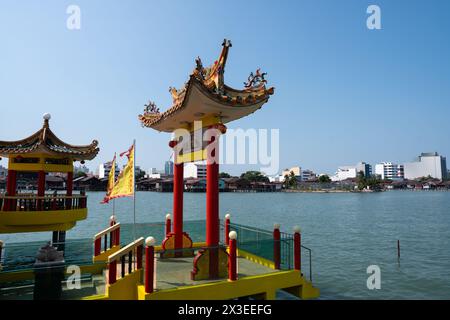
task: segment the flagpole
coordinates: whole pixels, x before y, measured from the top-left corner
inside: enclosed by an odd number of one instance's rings
[[[133,188],[134,192],[133,197],[133,228],[134,240],[135,242],[137,238],[136,237],[136,178],[135,176],[136,172],[135,168],[136,156],[136,141],[134,138],[133,143],[133,154],[134,152],[133,161]]]

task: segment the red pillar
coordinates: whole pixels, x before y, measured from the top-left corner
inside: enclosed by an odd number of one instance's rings
[[[280,230],[279,231],[280,226],[275,224],[273,233],[274,243],[274,261],[275,269],[280,269],[281,261],[281,245],[280,241],[281,237]]]
[[[173,198],[173,231],[175,235],[175,249],[181,249],[183,246],[183,203],[184,181],[184,163],[174,164],[174,175]]]
[[[44,197],[45,193],[45,179],[46,175],[45,171],[42,171],[42,170],[38,172],[38,197]],[[43,210],[43,200],[39,199],[37,203],[38,203],[38,210]]]
[[[230,239],[229,242],[229,259],[228,267],[229,281],[233,281],[237,280],[237,253],[236,236],[236,232],[234,231],[229,234]]]
[[[8,170],[7,183],[6,192],[7,190],[7,195],[13,197],[16,195],[16,187],[17,171],[15,170]],[[15,211],[16,209],[16,201],[12,199],[9,199],[5,201],[5,211]]]
[[[294,229],[294,269],[297,270],[301,270],[301,237],[300,230],[301,229],[298,228]]]
[[[153,246],[155,241],[154,238],[150,237],[146,239],[145,258],[145,292],[147,293],[151,293],[153,292],[154,284],[154,246]]]
[[[207,163],[207,186],[206,195],[207,199],[206,208],[206,242],[208,247],[210,247],[210,278],[217,278],[219,273],[218,258],[218,252],[217,248],[219,244],[219,190],[218,185],[219,167],[218,163]]]
[[[227,214],[225,217],[225,244],[228,245],[229,245],[229,241],[230,225],[230,214]]]
[[[68,172],[67,174],[66,191],[66,195],[69,197],[71,197],[73,193],[73,172]],[[66,202],[66,209],[71,209],[72,205],[72,199],[67,199]]]

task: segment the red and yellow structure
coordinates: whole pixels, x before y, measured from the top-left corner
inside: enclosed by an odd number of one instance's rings
[[[8,171],[6,193],[0,195],[0,233],[9,233],[54,231],[53,238],[54,243],[64,241],[65,231],[75,226],[76,222],[87,218],[86,194],[73,194],[73,162],[91,160],[96,156],[99,150],[97,141],[93,141],[90,145],[82,146],[76,146],[68,144],[59,139],[52,131],[49,126],[50,114],[45,114],[42,128],[27,138],[17,141],[0,141],[0,157],[8,157]],[[58,193],[46,194],[46,177],[47,173],[55,173],[66,174],[66,190],[64,194]],[[37,173],[37,192],[18,191],[17,180],[21,173]]]
[[[274,92],[274,88],[266,88],[265,73],[260,73],[259,68],[255,74],[251,74],[243,90],[238,90],[225,85],[224,80],[225,67],[227,62],[231,41],[224,39],[223,48],[219,57],[210,67],[204,67],[200,58],[196,58],[196,66],[184,87],[180,90],[170,88],[174,104],[166,111],[161,114],[154,103],[149,103],[144,113],[138,117],[143,126],[163,132],[174,133],[174,139],[170,141],[169,146],[174,149],[174,157],[173,232],[169,233],[162,244],[162,249],[173,250],[179,255],[192,255],[192,241],[187,233],[183,232],[183,194],[184,186],[183,173],[184,163],[205,160],[207,165],[206,216],[206,247],[198,253],[194,260],[192,278],[197,280],[221,278],[227,274],[227,254],[224,249],[219,247],[219,165],[218,161],[219,157],[218,141],[221,135],[226,133],[226,123],[239,119],[252,113],[261,108],[269,99]],[[185,138],[190,138],[188,144]]]

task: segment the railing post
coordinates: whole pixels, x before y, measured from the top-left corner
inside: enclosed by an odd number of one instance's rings
[[[120,245],[120,227],[119,225],[115,231],[115,235],[114,237],[115,241],[115,245],[117,246]]]
[[[109,279],[108,284],[113,284],[116,282],[117,270],[117,261],[115,260],[113,261],[111,261],[108,265]]]
[[[148,237],[146,240],[146,245],[145,254],[146,258],[145,273],[145,292],[148,293],[152,293],[154,289],[154,245],[156,241],[153,237]]]
[[[228,236],[229,236],[229,254],[228,269],[229,281],[233,281],[237,280],[237,247],[236,242],[237,234],[235,231],[231,231]]]
[[[136,248],[136,269],[141,269],[142,267],[142,261],[143,249],[143,245],[141,245]]]
[[[294,230],[294,269],[297,270],[301,270],[301,231],[299,227],[295,225]]]
[[[115,244],[115,232],[114,229],[111,233],[110,231],[110,248],[112,248]],[[110,227],[116,224],[115,216],[113,214],[110,218]]]
[[[100,237],[96,239],[95,238],[94,245],[94,256],[98,256],[101,252],[101,237]]]
[[[165,232],[166,238],[171,232],[171,214],[167,214],[166,216],[165,227]]]
[[[275,224],[274,227],[273,235],[274,245],[274,261],[275,269],[278,269],[279,271],[281,264],[281,241],[280,226],[279,224]]]
[[[228,245],[229,245],[229,241],[230,227],[230,214],[226,214],[225,217],[225,244]]]

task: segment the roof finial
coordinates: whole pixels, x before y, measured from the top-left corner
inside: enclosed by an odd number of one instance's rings
[[[43,116],[44,122],[44,126],[47,127],[49,126],[49,121],[51,118],[51,117],[50,113],[44,113]]]
[[[228,47],[232,47],[232,45],[231,40],[229,40],[225,38],[222,44],[222,46]]]

